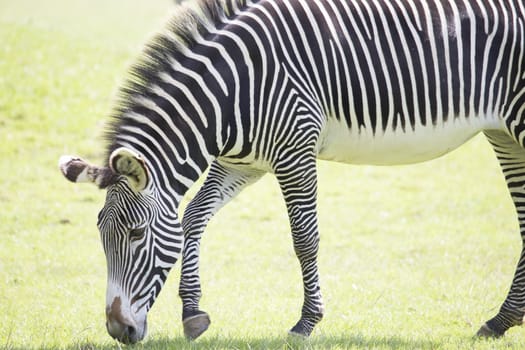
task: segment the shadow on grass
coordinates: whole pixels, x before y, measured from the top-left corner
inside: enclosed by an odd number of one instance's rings
[[[427,349],[446,348],[447,344],[452,345],[462,345],[466,348],[474,348],[479,340],[472,338],[463,338],[457,339],[451,344],[449,338],[442,341],[436,340],[413,340],[394,337],[372,337],[357,335],[350,335],[346,336],[315,336],[309,339],[303,339],[295,337],[262,337],[232,338],[224,337],[204,338],[197,341],[191,342],[182,337],[174,338],[163,337],[155,338],[133,345],[123,345],[116,342],[112,343],[100,344],[86,342],[63,346],[37,347],[43,350],[69,349],[84,350],[105,350],[126,349],[133,350],[150,349],[155,350],[166,349],[188,349],[192,350],[205,349],[280,349],[284,350],[315,349],[345,349],[352,348],[367,349],[371,348],[378,349]],[[31,350],[37,348],[27,347],[12,347],[8,346],[2,349],[17,350]]]

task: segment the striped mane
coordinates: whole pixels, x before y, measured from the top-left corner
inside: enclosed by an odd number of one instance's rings
[[[149,86],[159,80],[157,72],[174,70],[170,67],[170,60],[177,60],[184,56],[184,51],[196,44],[197,37],[204,37],[209,33],[209,29],[219,27],[228,19],[234,17],[237,12],[246,6],[249,0],[198,0],[188,5],[188,1],[176,7],[173,16],[169,18],[165,26],[146,43],[136,62],[130,68],[127,77],[117,93],[116,102],[105,130],[104,135],[107,145],[106,152],[104,158],[107,162],[111,153],[118,147],[116,137],[129,122],[124,115],[133,110],[136,105],[136,97],[150,97]]]

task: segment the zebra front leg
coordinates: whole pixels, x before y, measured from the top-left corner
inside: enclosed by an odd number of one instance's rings
[[[259,179],[265,173],[257,170],[234,167],[215,161],[211,166],[207,178],[195,197],[191,200],[184,213],[182,224],[185,236],[182,260],[179,294],[182,300],[183,308],[182,315],[185,338],[194,340],[207,330],[210,324],[210,319],[207,313],[199,310],[199,301],[202,296],[199,273],[199,251],[201,238],[207,224],[216,212],[240,192],[243,188]]]
[[[522,250],[511,287],[507,297],[496,316],[485,323],[480,329],[476,335],[486,337],[501,337],[510,327],[522,324],[525,311],[525,149],[506,133],[502,131],[485,132],[486,137],[492,145],[499,161],[504,175],[513,201],[517,211],[522,241]]]
[[[277,168],[276,175],[279,183],[287,206],[295,252],[299,260],[302,272],[304,293],[304,302],[300,319],[294,327],[288,332],[293,335],[309,336],[318,322],[322,319],[324,310],[320,287],[317,262],[317,257],[319,245],[319,238],[316,207],[317,187],[316,162],[314,157],[306,157],[297,160],[296,164],[282,166],[287,171],[281,171]]]

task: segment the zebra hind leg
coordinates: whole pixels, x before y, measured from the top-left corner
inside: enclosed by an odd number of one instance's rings
[[[310,155],[303,156],[293,160],[293,164],[282,164],[282,169],[276,168],[276,175],[287,207],[295,252],[299,260],[303,277],[304,299],[300,321],[289,331],[289,335],[309,336],[317,323],[322,320],[324,309],[320,288],[317,261],[317,257],[319,245],[319,238],[316,207],[317,187],[316,162],[314,157]]]
[[[522,241],[522,250],[511,287],[507,297],[496,316],[485,323],[478,332],[476,336],[485,337],[501,337],[510,327],[522,324],[525,313],[525,201],[523,200],[525,197],[525,149],[506,133],[502,131],[486,131],[485,135],[493,147],[501,166],[504,175],[513,201],[517,210]]]
[[[240,192],[244,188],[258,180],[265,173],[257,170],[229,167],[216,161],[211,166],[206,180],[194,198],[189,203],[184,213],[182,224],[185,236],[179,290],[179,295],[182,300],[183,308],[182,317],[185,337],[193,341],[209,328],[210,322],[208,314],[203,311],[199,310],[199,302],[202,294],[199,273],[199,256],[200,240],[207,224],[214,214]]]

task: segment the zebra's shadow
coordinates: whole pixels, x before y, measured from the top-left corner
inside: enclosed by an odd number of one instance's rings
[[[193,350],[208,349],[278,349],[282,350],[317,349],[431,349],[446,347],[450,339],[414,340],[399,337],[383,336],[368,336],[356,334],[328,336],[319,335],[306,339],[295,337],[248,337],[244,338],[223,336],[205,337],[196,341],[189,341],[182,337],[155,337],[133,345],[127,346],[117,343],[111,343],[99,344],[86,342],[64,347],[64,349],[89,350],[144,349],[160,350],[183,349]],[[459,343],[474,348],[476,343],[486,341],[470,337],[458,339]],[[50,350],[56,348],[50,347],[42,350]],[[23,350],[14,347],[8,349]]]
[[[497,345],[499,340],[460,336],[456,339],[446,338],[442,339],[438,337],[424,340],[379,335],[373,336],[358,334],[343,334],[334,336],[324,335],[315,335],[307,339],[289,336],[277,337],[259,337],[255,336],[241,337],[233,337],[220,335],[211,337],[203,337],[196,341],[189,341],[181,336],[171,337],[167,336],[153,337],[133,345],[124,345],[114,341],[100,343],[85,341],[58,347],[59,349],[74,350],[113,350],[122,349],[181,350],[222,349],[240,349],[244,350],[263,349],[297,350],[338,349],[428,349],[447,348],[453,345],[474,349],[480,346],[485,342],[494,342],[489,348]],[[0,349],[19,350],[56,350],[57,346],[15,346],[8,344],[0,345]]]

